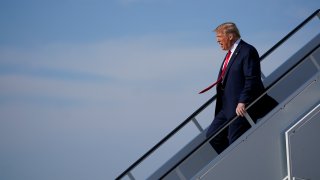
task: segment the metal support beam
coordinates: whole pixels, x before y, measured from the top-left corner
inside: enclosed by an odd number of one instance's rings
[[[310,58],[318,70],[320,70],[320,65],[319,65],[314,57],[315,56],[310,55]]]
[[[135,180],[135,179],[131,172],[127,172],[129,173],[127,174],[130,179],[131,180]]]
[[[193,122],[200,132],[203,132],[204,130],[199,123],[195,117],[193,118],[192,119]]]
[[[247,112],[245,113],[245,117],[251,126],[254,126],[256,124],[254,122]]]
[[[186,178],[181,171],[179,167],[177,167],[176,170],[175,170],[177,174],[180,179],[181,180],[188,180]]]

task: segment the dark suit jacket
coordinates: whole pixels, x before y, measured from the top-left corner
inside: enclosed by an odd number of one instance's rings
[[[260,61],[258,53],[256,49],[251,45],[241,40],[233,53],[228,65],[223,82],[217,85],[217,97],[215,114],[222,110],[228,119],[232,118],[237,115],[235,111],[238,103],[244,103],[248,105],[263,93],[265,89],[261,80],[261,74]],[[267,113],[264,111],[268,111],[274,107],[274,103],[272,108],[268,107],[268,110],[265,110],[264,103],[260,102],[260,106],[256,107],[259,113],[255,114],[255,118],[259,118]],[[267,99],[272,98],[268,96]],[[220,72],[218,77],[220,76]]]

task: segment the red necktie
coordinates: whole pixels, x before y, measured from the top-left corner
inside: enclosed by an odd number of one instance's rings
[[[217,84],[221,82],[227,69],[227,65],[228,65],[230,59],[231,51],[229,50],[227,54],[222,68],[221,73],[218,79],[218,80],[208,87],[200,92],[198,93],[201,94],[209,90]]]

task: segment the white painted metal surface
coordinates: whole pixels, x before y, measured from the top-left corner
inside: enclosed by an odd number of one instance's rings
[[[286,145],[287,161],[287,165],[288,179],[291,180],[300,178],[301,179],[313,179],[315,180],[320,179],[320,172],[318,169],[320,166],[320,158],[319,154],[320,150],[320,143],[319,139],[320,135],[320,104],[311,111],[288,130],[286,132]]]

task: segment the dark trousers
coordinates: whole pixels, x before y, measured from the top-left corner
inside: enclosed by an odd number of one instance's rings
[[[219,154],[238,138],[251,127],[247,120],[243,117],[238,117],[237,119],[223,130],[210,141],[210,143],[215,150]],[[226,125],[229,120],[229,118],[228,120],[223,112],[224,111],[220,111],[215,117],[207,131],[206,136],[208,137],[217,132],[224,126]]]

